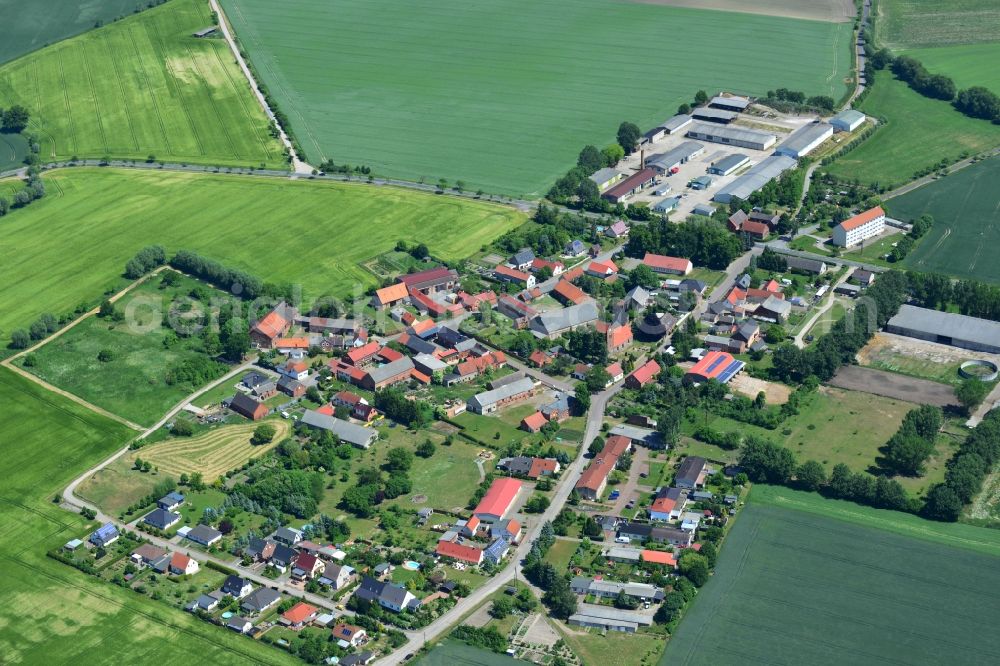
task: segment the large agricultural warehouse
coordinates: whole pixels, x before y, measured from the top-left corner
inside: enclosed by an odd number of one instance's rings
[[[1000,354],[1000,323],[954,313],[943,312],[904,304],[895,316],[890,319],[885,328],[886,332],[975,351]]]
[[[790,135],[777,149],[774,153],[795,158],[799,158],[807,155],[818,147],[834,134],[834,127],[827,123],[820,122],[803,126]]]
[[[699,123],[692,127],[687,134],[689,138],[757,150],[766,150],[776,143],[777,137],[770,133],[734,127],[724,127]]]
[[[774,155],[766,158],[751,168],[743,175],[737,178],[727,185],[723,187],[714,195],[713,200],[720,203],[729,203],[734,197],[745,201],[752,194],[761,188],[769,181],[780,176],[784,172],[796,166],[796,159],[786,156]]]

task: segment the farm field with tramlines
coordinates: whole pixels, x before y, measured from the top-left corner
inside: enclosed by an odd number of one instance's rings
[[[464,181],[469,188],[537,198],[574,163],[581,148],[588,143],[604,146],[614,141],[617,125],[625,119],[647,128],[668,118],[698,90],[763,94],[777,86],[840,99],[847,93],[852,67],[852,23],[793,19],[776,16],[673,7],[669,3],[574,0],[493,2],[486,0],[376,0],[360,3],[337,0],[304,0],[291,6],[264,0],[223,0],[222,6],[266,86],[290,119],[291,127],[309,160],[370,165],[377,174],[413,179]],[[688,35],[695,43],[739,45],[735,48],[695,48],[671,41],[676,35]]]
[[[30,131],[39,134],[42,161],[78,158],[149,158],[176,162],[284,168],[282,145],[269,134],[268,122],[222,39],[192,37],[192,33],[212,24],[208,3],[197,0],[173,0],[163,5],[32,53],[0,67],[0,108],[19,103],[31,110]]]
[[[1000,638],[990,629],[1000,618],[1000,610],[991,600],[991,590],[1000,583],[1000,563],[996,538],[987,549],[990,555],[965,546],[954,525],[943,526],[939,535],[919,519],[822,498],[813,494],[763,487],[756,489],[725,544],[716,571],[669,642],[661,664],[703,664],[765,662],[825,664],[893,662],[910,663],[944,660],[959,663],[988,663],[1000,649]],[[907,536],[871,527],[881,521],[917,528]],[[817,506],[843,509],[853,523],[826,515]],[[964,532],[986,532],[983,538],[991,538],[990,531],[967,527]],[[807,511],[792,509],[801,498]],[[919,523],[926,525],[927,537],[920,536]],[[939,567],[926,566],[928,560],[947,564]]]
[[[360,265],[394,248],[398,240],[426,244],[434,256],[450,262],[466,258],[527,219],[523,213],[495,204],[371,185],[155,171],[74,168],[46,173],[47,197],[4,219],[5,241],[0,247],[0,259],[7,272],[9,297],[0,310],[0,338],[7,339],[11,329],[28,326],[42,311],[62,315],[83,302],[96,307],[105,291],[113,292],[127,284],[121,276],[126,262],[143,246],[159,242],[171,253],[186,248],[274,283],[301,284],[305,301],[327,293],[344,299],[375,285],[379,279]],[[14,181],[0,181],[0,192]]]

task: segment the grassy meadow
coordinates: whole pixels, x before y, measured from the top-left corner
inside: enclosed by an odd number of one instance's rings
[[[993,0],[897,0],[875,0],[873,14],[875,18],[876,38],[880,44],[894,49],[976,43],[1000,40],[1000,6]]]
[[[190,301],[186,298],[193,288],[201,288],[207,299],[224,295],[193,279],[181,276],[173,286],[165,288],[162,274],[144,282],[115,303],[116,311],[124,315],[121,322],[98,316],[91,316],[32,353],[32,367],[24,366],[25,358],[19,362],[27,370],[56,386],[141,425],[152,425],[174,405],[201,385],[183,381],[172,383],[167,380],[168,371],[184,362],[200,362],[206,359],[201,339],[198,335],[183,337],[164,325],[174,307]],[[110,361],[99,360],[99,353],[109,349],[114,355]],[[209,305],[200,301],[198,313]],[[226,371],[224,365],[213,379]],[[178,318],[179,330],[183,331],[183,323]]]
[[[921,61],[932,74],[944,74],[952,78],[959,90],[973,86],[984,86],[996,93],[1000,94],[1000,57],[1000,41],[993,42],[903,50],[902,54],[914,57]],[[1000,29],[996,38],[1000,39]]]
[[[1000,227],[996,224],[998,207],[1000,207],[1000,188],[996,187],[1000,176],[1000,158],[991,158],[965,168],[953,174],[886,202],[887,210],[896,218],[911,219],[926,213],[934,217],[935,223],[930,232],[905,259],[907,268],[924,272],[939,272],[963,278],[971,278],[1000,283],[1000,265],[995,261],[993,251],[1000,239]]]
[[[99,23],[109,22],[120,17],[130,15],[135,9],[147,6],[146,0],[47,0],[43,2],[24,2],[20,0],[0,0],[0,16],[4,16],[3,38],[0,42],[0,63],[6,62],[61,40],[94,28]]]
[[[860,110],[871,116],[887,119],[888,123],[860,146],[834,161],[826,170],[842,178],[897,186],[908,182],[918,170],[935,164],[941,160],[956,161],[962,153],[974,154],[1000,145],[1000,126],[962,115],[948,103],[924,97],[885,71],[877,72],[873,88],[860,106]]]
[[[196,39],[191,33],[213,24],[208,2],[200,0],[173,0],[163,5],[39,50],[0,67],[0,108],[20,102],[33,114],[29,129],[40,134],[42,160],[103,157],[145,159],[150,155],[164,161],[282,168],[285,163],[281,144],[270,136],[268,122],[223,39]]]
[[[1000,582],[1000,534],[962,525],[931,523],[912,516],[826,500],[817,495],[764,487],[754,488],[749,502],[728,537],[712,580],[703,588],[669,643],[660,664],[777,663],[839,664],[846,663],[923,663],[940,660],[956,663],[986,663],[1000,650],[1000,638],[991,628],[1000,618],[1000,609],[992,601],[992,591]],[[960,535],[967,532],[986,548],[969,548]],[[892,530],[876,529],[884,523]]]
[[[89,576],[45,556],[45,552],[93,528],[79,516],[60,509],[51,501],[75,475],[119,449],[132,434],[127,428],[83,409],[0,367],[0,398],[4,405],[0,428],[4,435],[4,455],[0,467],[4,480],[0,493],[0,595],[6,602],[0,610],[0,651],[4,663],[68,665],[86,663],[286,664],[302,663],[288,655],[203,622],[191,616]]]
[[[647,128],[668,118],[699,89],[761,94],[780,86],[839,98],[846,94],[853,64],[851,24],[665,6],[659,3],[570,0],[492,2],[488,0],[373,0],[361,3],[338,0],[303,0],[292,5],[263,0],[222,0],[222,6],[261,77],[290,119],[291,127],[310,160],[369,165],[379,174],[412,179],[463,181],[471,188],[537,198],[571,166],[584,144],[608,145],[623,119]],[[690,35],[691,43],[671,41],[676,35]],[[736,48],[710,48],[709,44],[740,45]]]
[[[374,189],[368,185],[252,177],[90,168],[76,168],[46,173],[47,197],[4,218],[4,243],[0,245],[0,263],[7,269],[7,297],[0,311],[0,339],[8,339],[11,329],[28,326],[41,312],[66,313],[82,302],[95,306],[105,290],[122,288],[124,264],[141,248],[154,242],[164,245],[169,252],[187,248],[271,282],[301,284],[306,300],[327,293],[345,298],[377,284],[376,278],[359,264],[394,247],[398,240],[426,243],[435,256],[451,261],[467,257],[526,219],[522,213],[497,205],[391,188]]]

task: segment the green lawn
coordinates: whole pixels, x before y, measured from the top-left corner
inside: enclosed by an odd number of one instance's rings
[[[557,539],[545,555],[545,560],[554,566],[556,570],[561,572],[567,570],[570,562],[579,545],[576,541]]]
[[[343,0],[301,0],[292,6],[265,0],[223,0],[222,5],[263,80],[290,118],[292,128],[310,160],[371,165],[378,174],[410,178],[464,180],[469,187],[537,198],[572,165],[584,144],[608,145],[621,121],[629,119],[644,129],[663,121],[699,89],[763,94],[777,86],[840,98],[846,93],[853,63],[852,24],[671,7],[651,2],[608,2],[604,0],[507,0],[372,0],[360,3]],[[718,44],[741,44],[741,49],[671,47],[663,44],[674,35],[698,35]],[[662,55],[644,58],[624,45],[662,46]]]
[[[413,666],[454,666],[459,663],[465,666],[505,666],[509,664],[526,664],[530,663],[469,645],[454,639],[447,639],[433,645],[429,651],[423,654],[413,662]]]
[[[757,487],[727,539],[712,579],[701,591],[669,643],[660,664],[777,663],[837,664],[848,663],[925,663],[942,660],[954,663],[989,663],[1000,648],[1000,637],[991,629],[1000,618],[1000,608],[992,602],[992,592],[1000,582],[1000,536],[989,530],[927,522],[913,516],[827,500],[815,495],[775,489],[790,500],[778,502],[761,496]],[[961,533],[988,544],[992,556],[970,550],[962,538],[939,539],[934,535]],[[855,515],[840,521],[841,511]],[[872,527],[884,524],[887,530]]]
[[[887,211],[896,218],[912,219],[926,213],[934,217],[935,223],[930,232],[908,256],[904,262],[908,268],[924,272],[940,272],[958,277],[1000,282],[1000,264],[994,260],[992,250],[1000,240],[1000,227],[996,223],[997,208],[1000,204],[1000,191],[997,187],[997,180],[1000,176],[1000,158],[992,158],[981,162],[886,202]]]
[[[1000,40],[1000,8],[994,0],[948,0],[945,4],[938,0],[878,0],[874,11],[877,40],[880,44],[893,48],[939,46],[950,44],[966,44]]]
[[[149,154],[165,161],[284,168],[282,145],[269,134],[268,122],[223,39],[197,39],[190,34],[213,24],[209,4],[201,0],[172,0],[166,4],[43,49],[0,67],[0,108],[19,102],[30,109],[32,116],[30,129],[40,133],[43,159],[90,158],[112,157],[146,159]]]
[[[442,445],[443,438],[425,433],[410,436],[407,432],[408,437],[395,440],[401,445],[411,448],[428,437],[437,444],[436,452],[429,458],[416,457],[409,473],[413,485],[412,493],[396,501],[401,505],[410,508],[430,507],[441,510],[451,510],[458,507],[464,508],[480,483],[480,475],[475,460],[481,448],[456,437],[450,446]],[[426,495],[427,501],[416,506],[410,499],[418,495]],[[495,459],[483,463],[484,470],[489,473],[495,464]]]
[[[83,301],[95,305],[106,288],[121,288],[123,266],[140,248],[151,243],[162,243],[168,250],[189,249],[272,282],[301,284],[306,300],[328,292],[344,298],[375,285],[377,280],[358,264],[393,247],[399,239],[426,243],[434,255],[450,261],[464,258],[524,221],[524,215],[502,206],[391,188],[373,189],[368,185],[199,174],[76,168],[51,172],[44,177],[48,193],[44,199],[4,217],[4,243],[0,245],[0,263],[6,268],[6,300],[0,310],[0,338],[7,339],[12,328],[25,327],[42,312],[65,313]],[[1,189],[11,181],[0,181]]]
[[[5,454],[0,466],[4,481],[0,494],[0,596],[13,602],[0,609],[0,653],[6,663],[91,664],[99,648],[101,661],[106,663],[293,664],[302,663],[283,653],[201,621],[188,614],[88,576],[45,556],[44,552],[86,532],[90,527],[79,516],[61,510],[50,501],[73,477],[121,447],[131,433],[125,428],[48,392],[6,370],[0,368],[0,398],[5,406],[0,422]]]
[[[573,627],[573,632],[559,631],[567,645],[581,660],[583,664],[608,664],[643,664],[652,663],[663,650],[664,644],[662,638],[645,633],[629,634],[615,631],[601,632],[597,630],[583,630]]]
[[[875,395],[829,387],[822,387],[819,394],[813,396],[804,403],[799,414],[791,417],[775,430],[768,430],[724,418],[709,415],[708,425],[719,431],[736,431],[758,435],[785,446],[793,452],[800,463],[811,458],[822,463],[829,473],[836,464],[845,463],[854,471],[865,471],[874,465],[880,455],[879,450],[897,430],[905,414],[914,408],[914,404]],[[901,484],[912,494],[919,495],[924,493],[932,482],[943,479],[944,465],[951,453],[953,442],[941,440],[938,444],[938,452],[928,463],[926,475],[917,478],[897,477]],[[704,423],[703,415],[699,414],[696,422],[686,422],[683,427],[684,434],[690,434],[695,427]],[[702,454],[718,451],[724,461],[733,456],[716,448],[711,447]]]
[[[952,78],[959,90],[973,86],[985,86],[1000,95],[1000,69],[995,64],[1000,61],[1000,41],[994,42],[903,50],[902,54],[911,56],[919,60],[932,74],[943,74]],[[1000,40],[1000,29],[996,38]]]
[[[202,385],[185,382],[167,383],[167,371],[181,363],[207,360],[199,337],[178,338],[172,329],[160,325],[176,303],[181,303],[193,287],[201,286],[210,298],[221,298],[224,294],[206,287],[203,283],[184,277],[174,287],[164,288],[158,276],[142,284],[116,303],[116,309],[123,314],[133,311],[137,314],[118,323],[98,316],[90,317],[33,353],[36,365],[27,369],[50,383],[129,420],[144,425],[152,425],[174,405]],[[114,358],[106,363],[97,359],[101,350],[112,350]],[[224,365],[216,376],[226,372]],[[164,345],[171,339],[170,347]]]
[[[94,28],[98,21],[109,22],[117,18],[131,14],[135,9],[147,6],[146,0],[103,0],[99,2],[74,0],[50,0],[46,2],[23,2],[19,0],[0,0],[0,13],[5,19],[0,42],[0,64],[66,38]]]
[[[877,72],[871,93],[860,104],[860,109],[871,116],[887,118],[888,123],[860,146],[839,158],[829,166],[828,171],[843,178],[892,185],[900,185],[910,180],[918,170],[935,164],[941,160],[956,161],[963,152],[974,154],[1000,145],[1000,126],[963,115],[946,102],[925,97],[912,90],[904,83],[895,79],[887,71]]]
[[[484,442],[493,448],[502,449],[511,444],[518,444],[537,437],[519,429],[518,425],[520,418],[512,424],[512,418],[504,418],[504,412],[488,416],[476,414],[468,411],[457,416],[454,421],[464,427],[464,432]]]

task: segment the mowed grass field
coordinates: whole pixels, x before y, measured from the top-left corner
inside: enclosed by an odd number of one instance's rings
[[[172,0],[166,4],[40,50],[0,67],[0,108],[19,102],[33,113],[29,129],[40,134],[42,160],[105,157],[146,159],[150,154],[164,161],[227,165],[284,167],[281,144],[270,136],[267,120],[223,39],[195,39],[191,33],[213,24],[208,3],[202,0]]]
[[[875,0],[874,14],[877,41],[882,45],[892,48],[920,47],[975,43],[1000,40],[1000,4],[993,0],[882,0]]]
[[[527,219],[524,214],[503,206],[400,189],[314,181],[148,171],[76,168],[46,173],[47,197],[4,218],[4,241],[0,246],[0,261],[7,273],[4,304],[0,311],[0,340],[8,339],[11,329],[26,326],[42,312],[65,313],[82,301],[96,305],[105,289],[122,287],[124,265],[139,249],[151,243],[162,243],[170,252],[187,248],[272,282],[302,284],[305,299],[329,293],[345,298],[376,284],[376,278],[359,264],[393,248],[398,240],[426,243],[435,256],[451,261],[466,257]],[[0,181],[0,191],[12,183]]]
[[[959,90],[973,86],[983,86],[1000,95],[1000,50],[1000,41],[905,50],[900,53],[919,59],[932,74],[943,74],[952,78]],[[1000,28],[997,28],[997,39],[1000,40]]]
[[[76,514],[64,511],[51,501],[73,477],[124,445],[131,433],[127,429],[44,390],[0,367],[0,401],[5,405],[0,420],[4,446],[0,469],[4,481],[0,490],[0,599],[0,654],[4,663],[69,665],[99,663],[142,664],[261,664],[290,665],[302,663],[283,652],[236,635],[144,597],[100,581],[45,556],[45,552],[93,529]]]
[[[261,77],[291,121],[291,127],[310,160],[371,165],[378,174],[413,179],[464,181],[471,188],[537,198],[573,164],[584,144],[612,144],[619,123],[627,119],[646,129],[668,118],[699,89],[762,94],[777,86],[840,98],[847,92],[852,65],[852,24],[672,7],[657,3],[598,0],[510,0],[500,3],[489,0],[301,0],[293,5],[265,0],[223,0],[222,6]]]
[[[1000,240],[1000,185],[1000,158],[994,157],[970,166],[944,178],[887,201],[886,207],[894,217],[910,220],[925,213],[934,216],[935,223],[929,233],[906,258],[905,263],[908,268],[924,272],[940,272],[958,277],[971,278],[1000,283],[1000,266],[995,258],[995,249]]]
[[[1000,126],[962,115],[948,103],[922,96],[886,71],[876,73],[874,86],[859,108],[871,116],[888,118],[888,123],[860,146],[833,162],[826,170],[845,179],[893,185],[901,185],[910,180],[914,173],[941,160],[956,161],[963,152],[974,154],[1000,146]]]
[[[861,522],[845,522],[821,513],[797,511],[767,497],[759,499],[757,488],[729,535],[712,579],[702,590],[669,643],[660,664],[777,663],[837,664],[850,663],[994,663],[1000,653],[1000,636],[992,629],[1000,618],[1000,607],[993,602],[993,592],[1000,583],[1000,539],[989,530],[949,525],[987,534],[982,537],[992,543],[992,554],[872,528]],[[921,519],[893,513],[905,524]],[[815,504],[829,502],[813,494]]]
[[[261,423],[249,423],[224,426],[210,430],[189,438],[177,437],[145,447],[127,456],[126,462],[131,462],[137,457],[156,465],[162,472],[176,478],[183,474],[201,473],[208,484],[228,471],[240,467],[245,463],[264,454],[289,435],[291,428],[290,421],[275,419],[266,421],[278,430],[271,443],[267,445],[253,445],[250,441],[254,431]]]
[[[115,303],[116,310],[124,315],[123,321],[117,322],[97,316],[89,317],[33,352],[34,366],[24,366],[24,358],[19,363],[27,370],[56,386],[135,423],[148,426],[153,424],[178,402],[200,386],[185,382],[167,383],[167,371],[183,362],[200,362],[204,357],[201,340],[197,335],[178,337],[172,329],[161,325],[173,308],[188,302],[187,296],[192,289],[200,287],[211,298],[225,298],[224,294],[190,278],[182,277],[174,287],[162,288],[161,276],[154,276],[130,291]],[[101,350],[112,350],[113,360],[104,362],[97,359]],[[207,310],[210,304],[199,302],[199,313]]]

